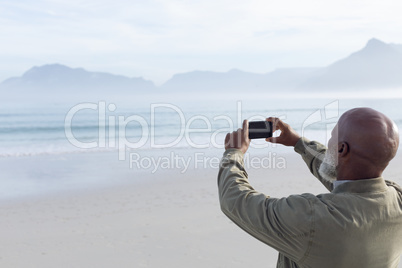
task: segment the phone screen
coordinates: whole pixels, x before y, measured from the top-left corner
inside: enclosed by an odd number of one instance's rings
[[[264,121],[253,121],[249,122],[249,138],[252,139],[265,138],[272,137],[272,122]]]

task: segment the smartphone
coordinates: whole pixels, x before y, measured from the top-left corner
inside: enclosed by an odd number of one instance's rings
[[[272,137],[272,122],[264,121],[253,121],[249,122],[249,139],[253,139],[264,138]]]

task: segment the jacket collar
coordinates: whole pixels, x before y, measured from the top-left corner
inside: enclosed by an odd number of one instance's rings
[[[358,193],[379,192],[385,191],[387,190],[387,186],[384,179],[381,177],[376,177],[378,178],[365,179],[350,181],[344,183],[336,187],[332,192],[333,193],[339,193],[343,192]]]

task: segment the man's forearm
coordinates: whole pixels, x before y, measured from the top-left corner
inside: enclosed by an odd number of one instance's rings
[[[311,173],[320,180],[321,183],[330,191],[332,191],[333,187],[332,181],[327,180],[320,175],[318,171],[322,162],[327,149],[324,145],[320,143],[315,141],[311,141],[303,137],[299,139],[294,148],[295,151],[300,154],[307,165]]]
[[[244,168],[243,154],[240,150],[236,149],[227,149],[220,163],[220,167],[218,175],[218,181],[219,197],[221,205],[222,210],[233,211],[232,204],[236,202],[232,200],[239,198],[237,196],[233,196],[229,193],[229,189],[232,189],[242,183],[243,188],[249,188],[246,190],[254,190],[248,183],[248,175]],[[248,187],[243,187],[246,185]],[[235,193],[238,194],[239,192]]]

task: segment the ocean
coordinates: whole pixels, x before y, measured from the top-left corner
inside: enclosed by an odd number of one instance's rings
[[[382,112],[395,121],[399,128],[402,128],[402,114],[400,110],[402,99],[361,99],[287,98],[271,98],[267,96],[263,98],[250,97],[240,100],[197,100],[191,99],[174,101],[158,102],[136,100],[132,102],[116,103],[96,100],[88,102],[72,103],[57,102],[53,103],[3,103],[0,108],[0,157],[9,157],[32,156],[46,154],[86,153],[84,152],[158,149],[171,150],[186,149],[191,150],[222,149],[225,134],[240,127],[243,119],[254,120],[262,120],[270,116],[280,117],[304,136],[326,143],[330,136],[330,132],[342,113],[353,107],[371,107]],[[258,149],[270,146],[263,140],[253,141],[253,147]]]

